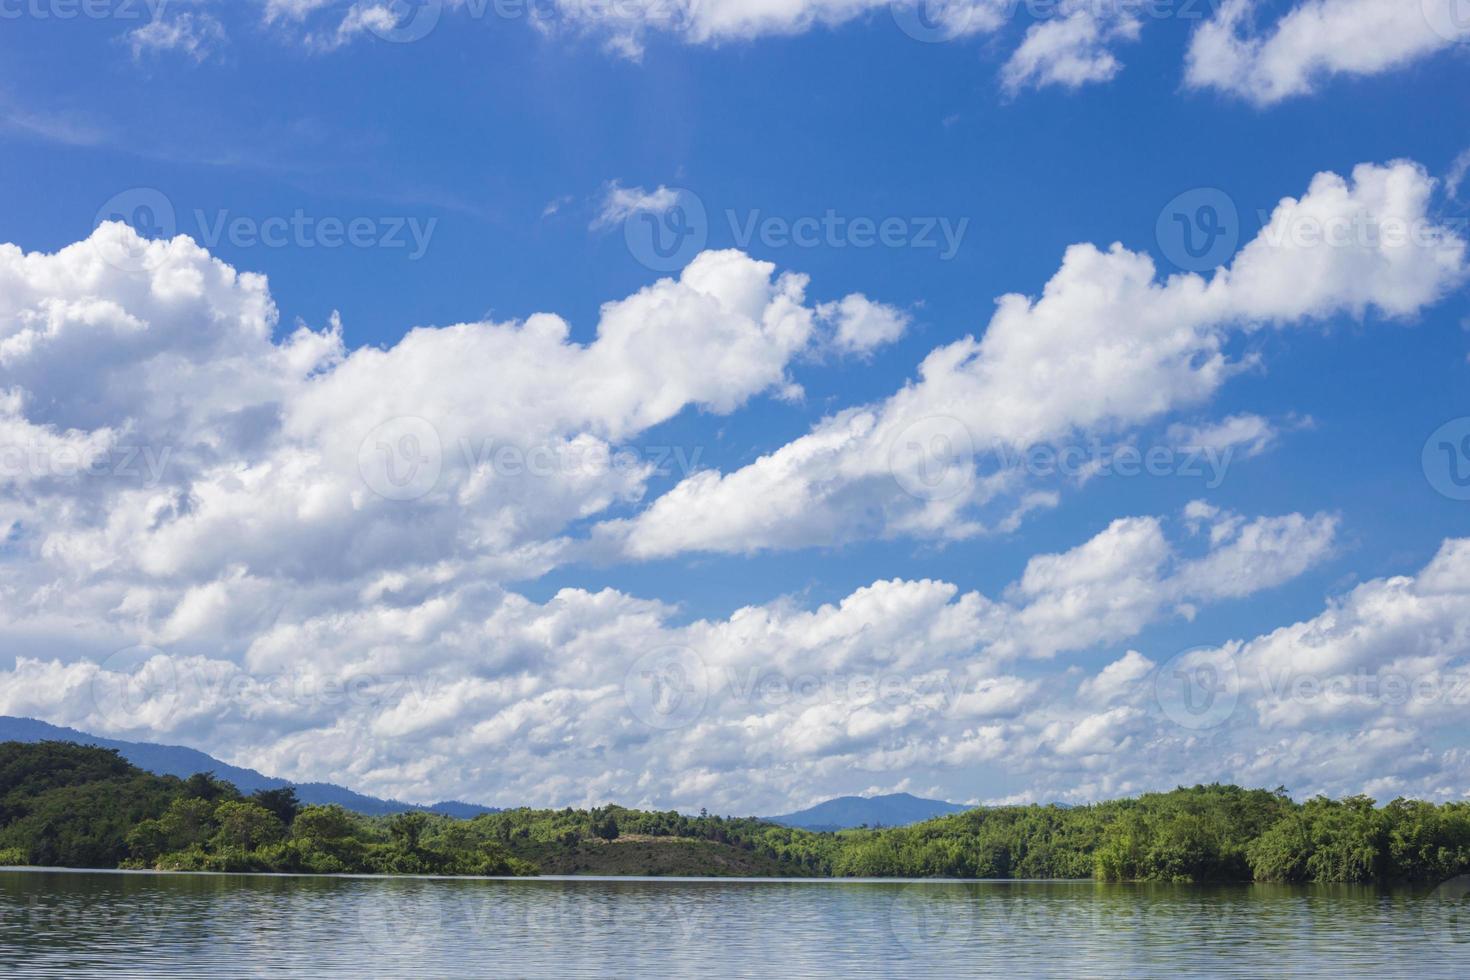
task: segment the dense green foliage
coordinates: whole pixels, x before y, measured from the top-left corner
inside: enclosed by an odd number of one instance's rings
[[[1365,797],[1295,803],[1283,792],[1203,785],[1079,807],[1019,806],[976,809],[906,827],[813,833],[746,818],[639,811],[612,806],[587,810],[508,810],[464,820],[419,812],[367,818],[335,806],[300,806],[289,788],[244,797],[229,784],[201,774],[183,780],[144,773],[108,750],[56,743],[0,743],[0,863],[82,867],[123,867],[185,870],[419,874],[601,873],[988,878],[1096,878],[1121,881],[1216,882],[1264,881],[1307,882],[1439,881],[1470,871],[1470,802],[1435,805],[1401,798],[1381,807]]]
[[[182,779],[152,775],[132,766],[113,751],[58,742],[0,744],[0,858],[9,863],[43,866],[155,868],[173,870],[466,874],[526,874],[537,869],[513,857],[484,835],[465,832],[464,822],[412,812],[385,818],[365,818],[334,806],[299,806],[291,790],[270,790],[243,798],[231,784],[201,774]]]

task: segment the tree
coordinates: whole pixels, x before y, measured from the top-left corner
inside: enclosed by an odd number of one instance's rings
[[[318,843],[337,841],[352,836],[356,828],[355,818],[339,804],[310,805],[301,809],[292,824],[293,836]]]
[[[592,832],[600,839],[611,841],[619,837],[619,828],[616,820],[612,812],[608,811],[599,816],[594,816],[592,823]]]
[[[249,798],[255,803],[274,814],[284,826],[289,827],[302,809],[294,787],[286,786],[273,789],[258,790]]]
[[[214,832],[214,806],[206,799],[195,797],[182,797],[174,800],[159,821],[165,851],[178,851],[204,843]]]
[[[411,853],[419,850],[421,837],[428,823],[427,815],[419,811],[408,811],[396,815],[389,821],[389,832],[394,844],[401,849]]]
[[[247,851],[256,849],[263,845],[280,841],[285,836],[285,827],[273,812],[254,802],[240,801],[226,801],[219,804],[214,813],[214,820],[219,828],[211,840],[215,847],[232,847]]]
[[[356,836],[360,826],[360,820],[340,806],[333,805],[310,805],[302,808],[291,826],[292,844],[304,869],[319,873],[338,873],[366,870],[366,847]]]
[[[184,795],[216,803],[221,800],[239,798],[239,793],[230,782],[215,779],[212,772],[208,773],[196,773],[188,777],[184,782]]]

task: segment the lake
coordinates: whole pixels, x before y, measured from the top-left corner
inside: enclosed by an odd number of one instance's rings
[[[456,879],[170,874],[0,870],[0,977],[304,976],[319,977],[751,977],[1020,976],[1121,977],[1190,975],[1227,977],[1470,976],[1470,886],[1462,879],[1436,889],[1265,886],[1209,887],[1053,882],[818,881],[702,879]]]

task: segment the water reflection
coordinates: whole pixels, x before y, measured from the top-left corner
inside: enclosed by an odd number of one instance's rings
[[[653,879],[407,879],[0,871],[0,975],[26,977],[225,976],[432,977],[779,976],[783,977],[982,976],[1375,976],[1456,977],[1470,975],[1469,887],[1399,890],[1348,887],[1202,887],[1058,882],[749,881]]]

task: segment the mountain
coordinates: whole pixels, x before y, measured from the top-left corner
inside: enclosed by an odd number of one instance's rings
[[[901,826],[971,809],[966,806],[942,801],[919,798],[907,793],[900,793],[870,797],[846,796],[826,801],[807,809],[784,815],[762,818],[770,822],[813,831],[829,831],[864,826]]]
[[[254,770],[230,765],[199,751],[185,747],[108,739],[28,718],[0,716],[0,742],[63,741],[114,749],[134,765],[157,774],[185,777],[202,772],[211,772],[218,778],[230,781],[245,795],[259,790],[293,786],[300,801],[305,804],[337,804],[351,811],[373,816],[415,810],[439,813],[461,818],[469,818],[481,813],[496,812],[494,808],[456,801],[446,801],[425,806],[367,796],[331,783],[297,783],[264,775]]]

